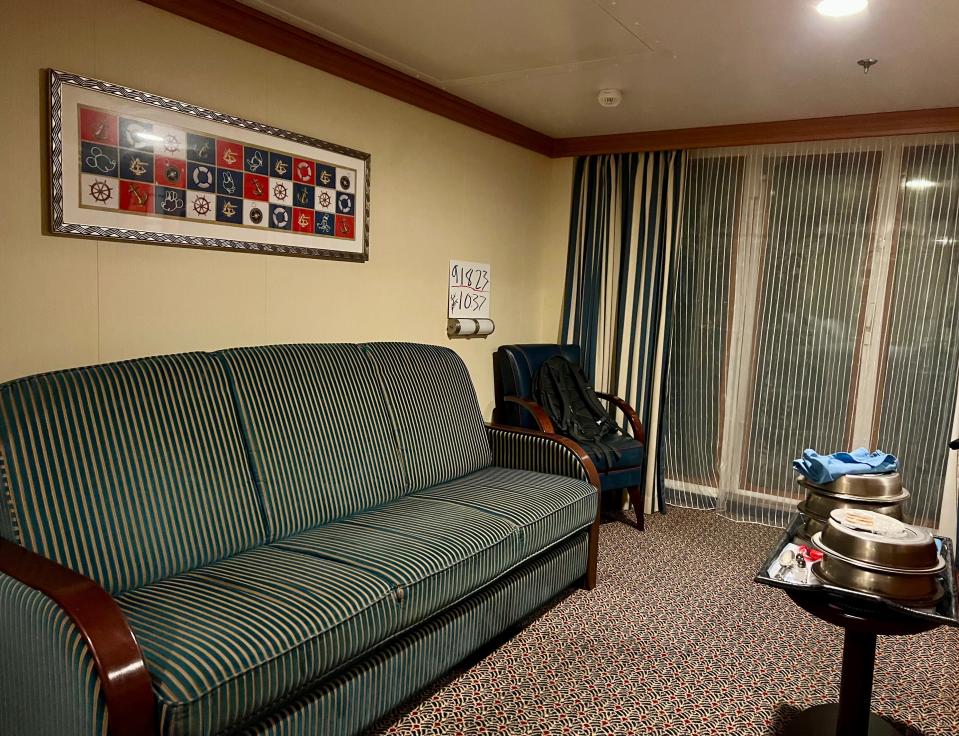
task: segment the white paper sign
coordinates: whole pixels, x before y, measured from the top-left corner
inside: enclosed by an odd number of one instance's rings
[[[491,270],[489,264],[451,260],[449,271],[449,306],[448,317],[453,318],[490,318]]]

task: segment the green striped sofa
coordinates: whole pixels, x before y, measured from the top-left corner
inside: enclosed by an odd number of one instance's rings
[[[0,385],[0,733],[29,735],[356,734],[567,587],[595,585],[597,499],[595,467],[574,443],[536,432],[485,425],[465,365],[450,349],[403,343],[268,346],[154,357],[39,375]]]

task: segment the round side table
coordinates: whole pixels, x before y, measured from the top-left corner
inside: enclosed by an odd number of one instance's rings
[[[785,725],[783,736],[902,736],[901,732],[887,720],[871,712],[871,703],[877,635],[911,635],[931,630],[939,626],[939,622],[899,616],[892,612],[866,612],[798,592],[786,591],[796,604],[816,617],[845,629],[839,702],[814,706],[800,713]]]

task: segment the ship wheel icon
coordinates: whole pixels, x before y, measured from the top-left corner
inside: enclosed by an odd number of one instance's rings
[[[274,197],[279,200],[284,201],[286,200],[288,193],[287,189],[282,183],[278,183],[274,185],[273,191]]]
[[[192,205],[194,211],[197,215],[204,216],[209,213],[211,205],[209,200],[205,197],[203,195],[196,197]]]
[[[90,196],[96,201],[100,203],[106,203],[112,198],[112,189],[105,180],[94,180],[89,187]]]

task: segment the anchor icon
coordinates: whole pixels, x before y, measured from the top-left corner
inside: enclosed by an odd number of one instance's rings
[[[131,183],[128,188],[129,193],[136,201],[139,206],[145,205],[147,200],[147,195],[139,190],[140,189]]]

